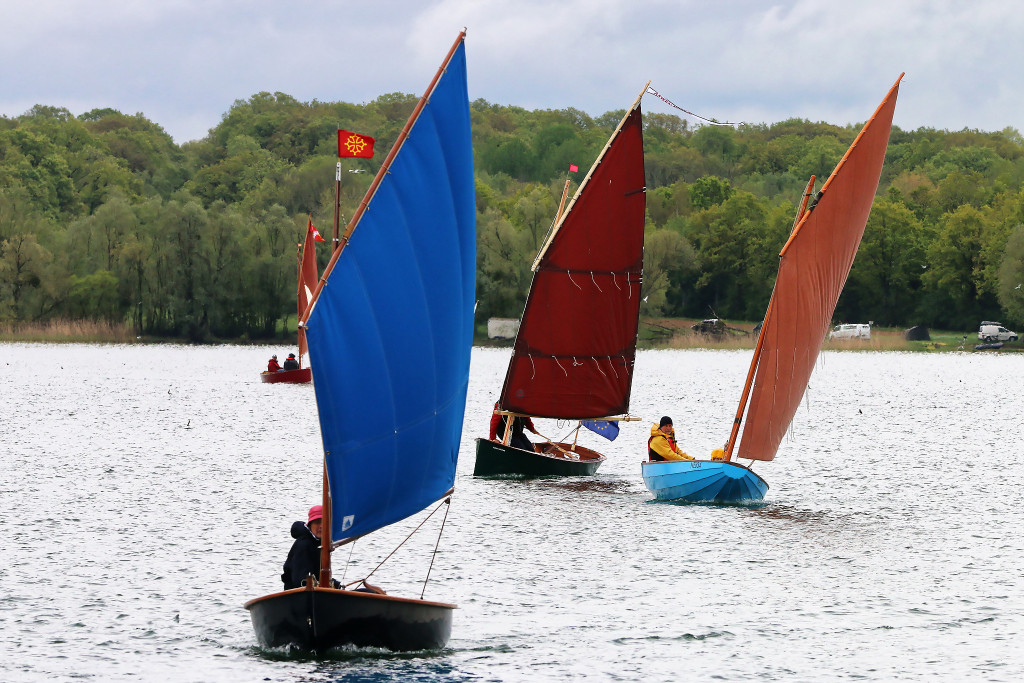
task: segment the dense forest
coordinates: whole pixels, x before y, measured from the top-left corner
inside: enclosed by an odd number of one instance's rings
[[[414,95],[386,94],[366,104],[302,102],[281,93],[262,93],[235,103],[204,139],[178,146],[156,122],[105,108],[76,116],[61,107],[38,106],[15,118],[0,117],[0,325],[75,318],[129,324],[141,335],[201,340],[271,338],[295,311],[296,244],[303,238],[309,214],[323,233],[331,232],[338,127],[376,137],[378,154],[371,160],[343,160],[342,215],[350,215],[415,104]],[[836,322],[871,321],[881,325],[971,330],[983,319],[1024,323],[1024,144],[1018,131],[900,130],[894,126],[878,192],[861,247],[836,314]],[[799,197],[812,173],[823,183],[861,127],[793,120],[768,125],[696,126],[671,114],[645,114],[645,158],[648,190],[643,315],[759,320],[770,296],[779,251],[789,233]],[[570,163],[581,167],[572,182],[580,181],[624,112],[593,117],[576,109],[530,111],[479,100],[472,104],[478,222],[478,323],[492,316],[519,317],[530,282],[530,263],[552,222]]]

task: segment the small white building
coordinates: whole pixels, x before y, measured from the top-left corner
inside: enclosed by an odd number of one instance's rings
[[[487,325],[488,339],[515,339],[521,322],[517,319],[493,318],[489,318]]]

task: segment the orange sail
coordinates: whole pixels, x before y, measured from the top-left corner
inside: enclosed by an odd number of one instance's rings
[[[757,368],[738,452],[738,458],[768,461],[773,459],[802,399],[837,303],[851,268],[863,234],[877,188],[886,151],[901,75],[818,193],[817,200],[803,215],[780,254],[779,272],[761,333],[761,353],[755,360]]]
[[[298,320],[302,320],[303,315],[308,307],[318,283],[318,274],[314,241],[314,228],[310,220],[300,259],[297,298]],[[298,325],[298,343],[300,362],[302,357],[307,353],[307,345],[304,325]]]

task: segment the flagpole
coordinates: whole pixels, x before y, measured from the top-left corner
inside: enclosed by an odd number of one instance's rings
[[[333,230],[333,236],[332,253],[338,249],[340,245],[340,197],[341,175],[341,163],[339,160],[336,165],[336,185]]]

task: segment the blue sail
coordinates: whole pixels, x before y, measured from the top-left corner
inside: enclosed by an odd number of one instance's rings
[[[407,517],[431,505],[453,487],[467,392],[475,296],[475,201],[465,49],[460,39],[412,123],[407,137],[383,173],[344,250],[335,259],[305,324],[332,502],[332,541],[362,535]]]

